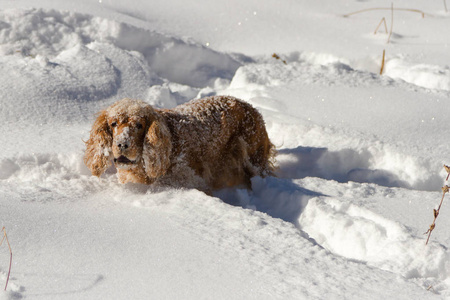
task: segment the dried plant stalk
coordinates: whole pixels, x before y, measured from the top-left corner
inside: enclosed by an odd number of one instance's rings
[[[384,70],[385,60],[385,49],[383,49],[382,61],[381,65],[380,74],[381,76]]]
[[[392,2],[391,4],[391,24],[388,38],[387,43],[391,42],[390,41],[390,39],[392,35],[393,28],[394,12],[394,7]]]
[[[444,4],[445,12],[449,12],[448,11],[446,3],[446,0],[443,0]]]
[[[278,60],[281,60],[286,66],[287,62],[285,60],[281,59],[281,58],[278,54],[274,53],[273,53],[272,57]]]
[[[439,205],[437,209],[433,209],[434,220],[425,234],[428,234],[428,238],[427,239],[426,244],[428,244],[431,234],[435,227],[435,223],[440,211],[444,198],[445,194],[449,192],[450,191],[450,187],[447,185],[445,185],[442,189],[443,194]],[[447,172],[448,173],[446,181],[447,180],[448,180],[450,173],[450,167],[445,165],[444,164],[444,168]]]
[[[382,23],[383,24],[384,24],[385,29],[385,33],[388,33],[386,21],[384,17],[383,17],[380,22],[376,28],[374,32],[374,34],[376,34],[378,30]]]
[[[8,246],[10,254],[10,258],[9,267],[8,273],[4,290],[6,291],[10,276],[12,261],[12,252],[10,244],[8,240],[6,232],[5,227],[2,228],[3,236],[3,237],[1,241],[0,242],[0,247],[5,239]]]
[[[353,12],[343,15],[344,17],[348,17],[352,15],[353,15],[370,11],[379,10],[390,10],[393,8],[368,8],[370,9],[365,9]],[[423,16],[422,17],[423,19],[425,17],[425,13],[423,11],[415,9],[401,8],[395,8],[395,10],[400,11],[405,11],[419,13]]]
[[[446,181],[448,181],[450,174],[450,167],[446,165],[444,165],[444,168],[448,174],[446,178]]]

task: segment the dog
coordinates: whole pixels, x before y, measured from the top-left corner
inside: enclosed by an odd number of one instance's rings
[[[268,136],[262,115],[248,103],[230,96],[215,96],[189,101],[172,109],[157,109],[143,101],[124,98],[99,113],[90,132],[90,136],[86,143],[84,162],[94,176],[99,176],[114,162],[120,183],[132,182],[146,184],[158,183],[178,187],[194,188],[205,191],[212,191],[228,187],[241,186],[251,189],[251,178],[255,176],[274,176],[276,151]]]

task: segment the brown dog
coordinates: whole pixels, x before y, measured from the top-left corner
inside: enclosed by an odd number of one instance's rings
[[[155,109],[143,101],[127,99],[120,100],[99,114],[90,133],[84,160],[93,175],[100,176],[113,161],[118,171],[119,183],[132,182],[150,184],[156,182],[181,187],[196,188],[207,191],[238,185],[243,185],[251,189],[250,178],[257,175],[264,176],[273,174],[275,150],[268,137],[263,119],[260,113],[248,103],[229,96],[216,96],[198,100],[194,100],[170,110]]]

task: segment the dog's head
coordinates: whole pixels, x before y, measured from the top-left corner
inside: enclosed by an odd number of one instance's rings
[[[151,107],[143,102],[127,99],[125,99],[110,106],[106,111],[107,116],[106,120],[108,129],[112,137],[112,141],[111,148],[114,162],[117,168],[130,168],[137,165],[142,158],[145,136],[151,122],[155,120],[151,117],[156,114]]]
[[[99,114],[92,128],[89,139],[86,143],[87,147],[84,160],[93,175],[100,176],[113,160],[117,169],[124,169],[131,170],[138,167],[145,169],[145,173],[151,178],[156,178],[163,175],[167,169],[169,164],[169,156],[171,151],[170,132],[162,117],[149,105],[143,101],[128,99],[126,98],[115,103]]]

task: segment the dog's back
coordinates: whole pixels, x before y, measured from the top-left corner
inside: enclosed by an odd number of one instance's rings
[[[231,186],[242,185],[251,188],[250,178],[257,175],[264,176],[273,174],[275,150],[268,137],[263,119],[260,113],[248,103],[229,96],[215,96],[188,102],[173,109],[160,111],[166,122],[171,132],[173,145],[171,159],[173,163],[168,175],[173,174],[185,166],[176,164],[187,164],[195,173],[206,181],[206,185],[215,189]]]

